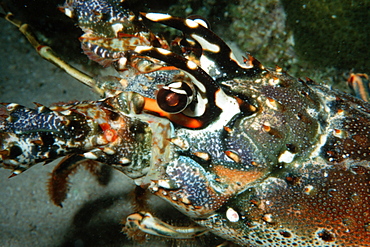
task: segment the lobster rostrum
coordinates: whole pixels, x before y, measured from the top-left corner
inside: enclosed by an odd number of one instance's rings
[[[84,52],[91,59],[105,66],[114,66],[119,74],[104,78],[81,77],[72,69],[65,69],[104,96],[102,100],[91,102],[79,102],[48,107],[37,105],[37,109],[30,109],[13,103],[0,107],[0,166],[13,170],[15,176],[39,162],[47,162],[65,156],[53,172],[49,190],[54,203],[60,206],[66,197],[68,177],[78,165],[88,163],[97,165],[103,163],[113,167],[127,175],[139,186],[164,199],[195,222],[195,227],[177,227],[164,223],[149,212],[141,211],[130,215],[126,221],[125,231],[134,238],[137,231],[172,238],[193,238],[209,231],[227,240],[247,246],[370,246],[370,136],[368,132],[370,125],[370,105],[361,100],[318,84],[309,79],[303,80],[292,77],[278,67],[273,69],[267,68],[250,55],[239,62],[227,44],[211,31],[202,19],[186,19],[158,13],[134,13],[124,7],[124,3],[117,0],[68,0],[61,9],[69,16],[76,19],[84,34],[80,39]],[[170,43],[146,28],[146,22],[158,23],[180,30],[183,34]],[[50,60],[55,59],[50,49],[33,42],[43,56]]]

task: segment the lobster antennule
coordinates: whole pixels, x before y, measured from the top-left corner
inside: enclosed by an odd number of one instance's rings
[[[130,155],[136,155],[134,151],[136,145],[144,145],[136,141],[135,137],[142,138],[139,133],[133,133],[130,128],[134,125],[137,129],[141,123],[139,120],[132,121],[130,117],[115,111],[110,106],[116,99],[108,99],[104,101],[90,102],[77,102],[73,104],[55,106],[48,108],[41,106],[36,109],[30,109],[17,104],[9,104],[5,107],[1,107],[0,126],[0,166],[14,171],[13,176],[18,174],[40,162],[48,163],[53,160],[67,155],[74,154],[73,159],[64,160],[60,163],[80,163],[87,160],[94,160],[110,164],[114,163],[123,166],[129,166],[130,162],[120,162],[120,160],[132,160]],[[146,135],[145,130],[142,135]]]
[[[89,131],[83,119],[77,115],[66,116],[62,113],[57,112],[43,106],[39,106],[38,109],[30,109],[17,104],[8,104],[5,108],[1,108],[7,117],[0,119],[0,154],[0,164],[7,168],[13,169],[16,174],[27,169],[38,162],[53,160],[66,154],[68,145],[66,140],[70,140],[77,132],[83,133]],[[75,142],[75,147],[79,146]]]

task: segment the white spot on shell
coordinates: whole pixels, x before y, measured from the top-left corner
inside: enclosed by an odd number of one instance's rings
[[[98,158],[95,154],[91,152],[88,152],[83,154],[85,158],[94,160]]]
[[[334,136],[341,139],[344,138],[348,137],[347,136],[346,131],[338,129],[334,129],[333,132],[333,136]]]
[[[121,158],[119,162],[122,164],[129,164],[131,162],[128,158],[122,157],[124,158]]]
[[[292,153],[287,150],[286,150],[282,153],[281,153],[278,160],[279,162],[290,163],[293,161],[295,154]]]
[[[231,222],[235,222],[239,221],[239,214],[232,208],[228,208],[226,214],[227,219]]]
[[[197,22],[197,23],[206,28],[209,28],[207,24],[204,20],[200,19],[193,19],[193,21]]]
[[[308,185],[304,187],[304,193],[308,195],[313,191],[314,187],[312,185]]]
[[[150,46],[137,46],[134,51],[138,53],[139,53],[150,50],[153,48]]]
[[[127,58],[125,57],[123,57],[118,60],[119,69],[121,69],[121,70],[125,68],[127,62]]]
[[[164,55],[167,55],[171,54],[171,51],[161,48],[157,48],[158,52]]]
[[[64,8],[64,11],[65,15],[66,15],[71,18],[73,17],[73,15],[72,11],[68,8]]]
[[[207,50],[214,53],[218,53],[220,51],[220,47],[218,45],[214,44],[211,43],[202,37],[198,35],[194,34],[190,35],[197,41],[199,42],[204,50]]]
[[[11,103],[6,106],[6,107],[8,111],[12,111],[17,107],[20,105],[15,103]]]
[[[196,152],[193,154],[200,158],[206,161],[210,160],[210,158],[211,158],[209,154],[205,152]]]
[[[113,149],[106,147],[102,150],[107,154],[111,155],[115,154],[115,151]]]
[[[157,13],[148,13],[144,15],[146,16],[145,17],[153,21],[157,21],[166,20],[172,17],[170,16],[172,15],[167,14]]]
[[[263,220],[269,223],[272,223],[273,222],[272,218],[272,214],[265,214],[262,218]]]
[[[166,189],[172,189],[173,185],[172,187],[169,180],[158,180],[158,186]]]
[[[197,64],[189,60],[188,62],[187,60],[187,64],[188,68],[193,69],[191,70],[195,70],[197,68]]]
[[[268,82],[270,85],[275,85],[279,84],[280,80],[277,78],[271,78],[273,79],[269,79]]]
[[[257,79],[253,82],[257,83],[261,83],[262,81],[262,79]]]
[[[22,170],[14,170],[13,173],[14,175],[18,175],[22,173]]]
[[[233,52],[231,51],[229,55],[231,60],[235,61],[240,67],[247,69],[253,68],[253,65],[249,66],[245,64],[240,63],[236,57],[235,56]]]
[[[266,99],[266,105],[272,109],[274,110],[278,110],[278,104],[275,100],[271,99]]]
[[[115,24],[114,24],[111,26],[116,35],[117,35],[117,33],[123,30],[123,25],[121,23],[117,23]]]
[[[72,111],[68,110],[64,110],[66,111],[61,111],[60,113],[67,116],[72,114]]]
[[[209,74],[212,69],[213,71],[216,75],[220,75],[221,73],[218,69],[214,61],[210,59],[206,56],[202,55],[200,58],[200,64],[203,70]]]
[[[183,197],[182,199],[181,197],[181,200],[183,203],[188,205],[192,203],[191,202],[187,197]]]
[[[180,148],[184,150],[185,150],[189,149],[189,145],[190,146],[188,142],[186,140],[179,137],[178,137],[171,139],[171,142]]]
[[[153,192],[157,192],[159,190],[158,186],[153,186],[152,189]]]
[[[190,19],[186,19],[185,22],[186,25],[191,28],[197,28],[199,25],[197,22]]]

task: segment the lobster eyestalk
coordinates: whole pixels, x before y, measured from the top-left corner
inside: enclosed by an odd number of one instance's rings
[[[123,172],[132,179],[139,179],[138,184],[142,183],[144,177],[149,173],[156,177],[150,171],[155,164],[155,160],[158,156],[169,152],[167,143],[169,138],[171,127],[168,120],[163,119],[160,121],[149,118],[155,118],[144,114],[140,114],[144,99],[136,93],[124,92],[116,96],[99,101],[87,102],[78,102],[70,104],[47,107],[37,104],[37,109],[30,109],[14,103],[1,106],[0,111],[0,167],[8,168],[13,170],[13,176],[19,174],[34,165],[41,162],[48,163],[60,157],[66,156],[57,166],[71,167],[83,162],[91,160],[110,165]],[[153,137],[153,128],[162,128],[164,135]]]

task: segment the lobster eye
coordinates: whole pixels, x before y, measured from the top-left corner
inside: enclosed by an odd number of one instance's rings
[[[192,87],[186,83],[182,82],[173,82],[169,84],[160,88],[157,94],[157,103],[161,109],[169,113],[177,113],[181,112],[186,109],[189,104],[193,101],[193,97],[194,93]]]

